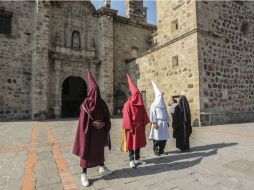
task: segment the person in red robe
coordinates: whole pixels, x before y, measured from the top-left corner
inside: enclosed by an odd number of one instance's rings
[[[104,165],[105,158],[104,157],[104,147],[107,146],[111,149],[111,145],[110,134],[109,132],[111,127],[110,116],[107,104],[105,102],[101,97],[99,88],[89,70],[88,71],[88,80],[90,92],[81,105],[80,116],[73,148],[73,154],[80,157],[80,165],[83,169],[83,173],[81,175],[81,181],[84,186],[89,186],[89,181],[87,175],[87,168],[99,166],[99,173],[103,175],[111,174],[112,172],[106,167]]]
[[[130,167],[133,168],[140,164],[145,164],[145,162],[140,159],[140,148],[145,147],[147,143],[146,142],[145,126],[149,123],[149,118],[146,111],[142,98],[141,94],[139,90],[131,79],[129,75],[127,74],[129,89],[130,87],[131,96],[126,102],[124,105],[123,110],[123,128],[125,132],[126,138],[127,149],[129,152],[130,163]]]

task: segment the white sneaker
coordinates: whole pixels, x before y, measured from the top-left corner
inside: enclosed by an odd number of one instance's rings
[[[135,164],[139,165],[143,165],[147,163],[146,162],[140,159],[136,160],[135,159]]]
[[[134,160],[133,160],[131,161],[130,162],[130,168],[135,168],[136,166],[134,162]]]
[[[109,170],[106,166],[100,166],[99,169],[99,173],[102,175],[109,175],[113,173],[113,172]]]
[[[82,173],[81,175],[81,179],[82,185],[86,187],[89,186],[89,181],[86,173]]]

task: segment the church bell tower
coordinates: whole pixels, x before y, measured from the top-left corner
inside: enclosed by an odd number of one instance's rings
[[[143,6],[143,0],[126,0],[126,14],[128,18],[141,22],[147,22],[147,8]]]

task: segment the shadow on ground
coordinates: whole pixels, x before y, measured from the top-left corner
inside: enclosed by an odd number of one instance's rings
[[[212,144],[200,146],[192,147],[191,148],[189,152],[205,151],[212,149],[218,149],[226,147],[231,146],[237,145],[239,143],[218,143],[216,144]],[[176,153],[180,153],[177,151],[171,151],[166,153],[169,153],[167,154]]]
[[[201,146],[193,147],[189,152],[179,153],[175,155],[170,155],[148,159],[144,160],[146,161],[146,165],[144,165],[135,169],[129,168],[123,168],[115,170],[113,174],[108,176],[104,176],[103,178],[107,180],[119,178],[128,178],[147,175],[151,175],[164,172],[175,170],[180,170],[192,167],[198,164],[202,161],[203,158],[211,156],[217,154],[218,149],[237,145],[239,143],[217,143],[219,144],[214,144]],[[183,161],[186,159],[193,159],[189,161]],[[97,179],[92,180],[96,182]],[[205,152],[200,152],[200,151],[204,151]],[[168,153],[172,153],[174,152],[170,152]]]

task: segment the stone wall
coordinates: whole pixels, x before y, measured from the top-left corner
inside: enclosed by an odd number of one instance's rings
[[[148,24],[133,17],[127,18],[117,16],[117,11],[106,7],[96,10],[90,1],[77,1],[73,2],[65,1],[46,1],[18,2],[0,1],[0,13],[3,11],[8,11],[13,13],[12,22],[12,35],[0,35],[0,75],[1,87],[0,96],[0,120],[23,119],[45,119],[55,117],[61,117],[61,113],[62,85],[65,79],[71,76],[80,77],[86,81],[86,69],[89,68],[94,75],[100,88],[102,96],[108,104],[111,113],[114,113],[114,104],[121,105],[128,95],[126,75],[128,68],[125,62],[150,48],[152,44],[149,38],[156,27]],[[134,12],[141,7],[142,4],[138,3],[140,5],[132,7]],[[118,92],[124,99],[113,101],[120,96],[115,96]]]
[[[166,104],[171,100],[172,96],[177,96],[184,93],[189,101],[192,114],[192,121],[194,125],[199,125],[200,119],[199,79],[198,56],[196,16],[196,1],[157,1],[157,13],[158,23],[157,36],[154,35],[156,46],[138,57],[136,60],[129,64],[130,72],[137,83],[138,86],[146,97],[146,107],[149,108],[154,98],[154,93],[152,87],[151,80],[155,81],[161,91],[165,93],[164,97]],[[177,27],[175,31],[171,31],[172,21],[177,20]]]
[[[182,35],[191,30],[196,28],[197,25],[196,20],[196,1],[194,0],[175,0],[169,1],[164,0],[160,1],[157,1],[157,28],[158,26],[157,35],[157,41],[158,45],[164,44],[165,43]],[[173,23],[177,24],[177,28],[175,31],[174,26],[175,26]]]
[[[72,37],[73,31],[79,32],[80,36],[80,48],[75,50],[94,50],[98,46],[97,31],[97,18],[95,15],[95,10],[85,4],[81,2],[70,2],[62,2],[57,6],[52,5],[51,11],[52,15],[50,23],[50,44],[51,48],[60,47],[64,47],[71,48],[72,44]]]
[[[32,47],[34,9],[35,9],[34,3],[28,2],[20,2],[0,1],[0,10],[10,12],[12,13],[12,30],[11,35],[6,35],[0,34],[0,120],[19,119],[26,119],[30,118],[31,112],[31,83],[32,73],[31,66],[33,45]]]
[[[151,50],[151,53],[145,55],[130,63],[130,72],[132,75],[140,90],[141,91],[145,91],[146,95],[146,106],[148,110],[151,104],[154,99],[154,92],[152,87],[151,80],[155,82],[161,91],[165,93],[164,98],[166,105],[170,99],[171,100],[172,96],[176,96],[184,93],[189,101],[191,109],[193,123],[196,125],[199,125],[199,107],[200,109],[199,100],[199,80],[197,50],[197,37],[196,33],[180,40],[158,50]],[[171,58],[178,54],[178,66],[174,66]]]
[[[253,76],[254,72],[254,50],[253,46],[254,40],[254,2],[235,2],[208,1],[204,2],[197,2],[198,22],[198,42],[199,60],[200,72],[201,120],[202,125],[211,125],[220,123],[241,122],[254,120],[254,80]]]
[[[36,119],[43,120],[48,117],[49,101],[48,96],[49,98],[49,56],[48,52],[49,42],[49,24],[51,15],[50,10],[50,2],[45,2],[39,1],[35,3],[36,8],[34,11],[34,19],[33,21],[34,25],[33,40],[32,63],[32,80],[31,91],[32,115],[32,119]]]
[[[127,78],[126,75],[128,71],[128,66],[127,62],[135,56],[143,53],[149,49],[152,45],[149,40],[151,36],[155,29],[155,26],[149,25],[139,25],[131,22],[121,17],[119,17],[114,20],[114,71],[113,69],[114,81],[114,113],[119,113],[123,105],[122,102],[126,100],[129,96],[129,90],[127,82]],[[132,55],[136,53],[136,55]]]
[[[100,61],[99,76],[98,74],[99,79],[99,83],[101,94],[104,99],[107,103],[111,114],[113,113],[113,16],[117,13],[107,8],[101,8],[101,13],[98,19],[98,39],[100,43],[98,50],[98,58]]]

